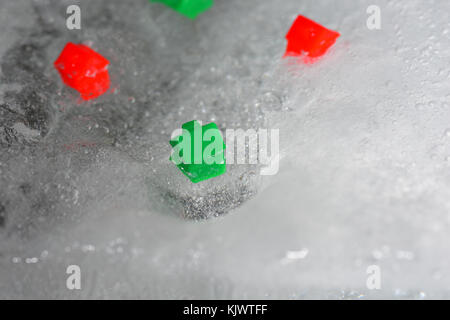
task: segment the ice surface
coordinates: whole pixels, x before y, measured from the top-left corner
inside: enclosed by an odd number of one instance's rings
[[[444,1],[376,1],[381,8],[382,28],[378,32],[366,29],[367,8],[373,1],[218,0],[212,9],[193,22],[160,5],[143,0],[62,1],[19,0],[0,3],[0,221],[0,298],[449,298],[450,156],[450,93],[450,38],[449,3]],[[194,186],[168,161],[170,133],[191,119],[217,123],[220,128],[279,128],[282,157],[280,172],[277,176],[260,177],[255,166],[232,166],[225,175]],[[114,90],[89,103],[79,101],[77,93],[62,84],[52,64],[67,41],[89,44],[111,62],[109,70]],[[341,37],[326,57],[311,67],[280,59],[285,49],[285,34],[299,13],[341,33]],[[82,30],[65,29],[65,7],[77,2],[82,10]],[[366,267],[379,264],[382,272],[382,290],[370,291],[366,288]],[[66,268],[73,263],[82,269],[82,291],[66,289]],[[196,218],[220,216],[197,222]]]

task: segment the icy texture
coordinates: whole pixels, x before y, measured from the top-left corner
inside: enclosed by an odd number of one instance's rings
[[[450,40],[449,1],[377,1],[382,11],[382,30],[372,32],[366,28],[367,8],[373,1],[216,0],[213,8],[193,22],[162,6],[150,4],[147,0],[79,1],[82,11],[82,31],[66,30],[64,9],[75,1],[15,0],[0,3],[0,221],[0,298],[414,298],[449,298],[450,148],[450,64]],[[256,167],[234,166],[225,175],[194,186],[168,161],[170,133],[191,119],[217,123],[220,128],[279,128],[283,158],[279,175],[261,178]],[[79,101],[77,93],[62,84],[51,64],[67,41],[87,44],[110,60],[111,84],[115,91],[88,103]],[[298,13],[341,33],[339,40],[322,60],[310,67],[281,59],[286,45],[284,37]],[[78,264],[82,271],[82,291],[68,291],[65,286],[67,265]],[[382,269],[382,291],[369,291],[366,287],[366,268],[375,263]],[[194,219],[217,215],[221,217],[199,221]]]

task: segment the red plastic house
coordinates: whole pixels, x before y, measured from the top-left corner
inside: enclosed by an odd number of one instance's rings
[[[81,44],[74,44],[70,42],[66,44],[66,45],[60,55],[54,63],[55,68],[58,70],[64,83],[79,92],[84,100],[87,100],[95,98],[106,92],[110,86],[110,81],[107,68],[109,61],[98,53],[86,46]]]

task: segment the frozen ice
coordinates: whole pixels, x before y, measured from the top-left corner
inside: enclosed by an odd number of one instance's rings
[[[449,3],[444,1],[379,0],[382,22],[381,30],[368,30],[366,9],[374,1],[332,0],[216,0],[213,8],[193,21],[148,0],[101,0],[95,1],[17,0],[0,2],[0,260],[0,298],[197,298],[328,298],[345,299],[398,298],[449,298],[450,188],[450,65],[450,38]],[[217,123],[220,128],[280,128],[281,167],[277,176],[259,176],[257,166],[231,165],[227,174],[193,186],[169,160],[171,132],[192,119]],[[52,63],[68,41],[87,44],[110,60],[111,91],[90,102],[80,101],[77,93],[62,84]],[[299,64],[293,59],[281,59],[286,46],[285,35],[298,13],[342,34],[325,58],[312,65]],[[65,9],[75,3],[81,7],[82,30],[66,30]],[[82,290],[66,289],[66,267],[77,264],[82,270]],[[367,289],[367,266],[380,266],[382,289]]]

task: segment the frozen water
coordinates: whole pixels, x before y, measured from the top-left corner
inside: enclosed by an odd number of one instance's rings
[[[450,3],[443,1],[376,1],[381,8],[382,28],[376,32],[366,29],[367,8],[373,1],[217,0],[214,8],[193,22],[158,4],[151,4],[146,0],[124,1],[78,1],[15,0],[0,3],[0,222],[0,298],[439,298],[449,298],[450,153],[449,103]],[[282,159],[279,175],[261,178],[255,166],[230,166],[228,174],[194,186],[168,161],[170,133],[191,119],[216,122],[220,128],[279,128]],[[62,84],[52,63],[67,41],[87,43],[109,59],[113,91],[89,103],[81,102],[76,93]],[[311,66],[300,65],[291,60],[281,60],[285,47],[284,35],[300,12],[343,35],[325,58]],[[78,31],[65,29],[65,7],[77,2],[82,10],[82,29]],[[66,289],[66,268],[73,263],[82,269],[82,291]],[[371,265],[381,266],[382,290],[368,291],[366,268]],[[195,219],[220,215],[204,221]]]

